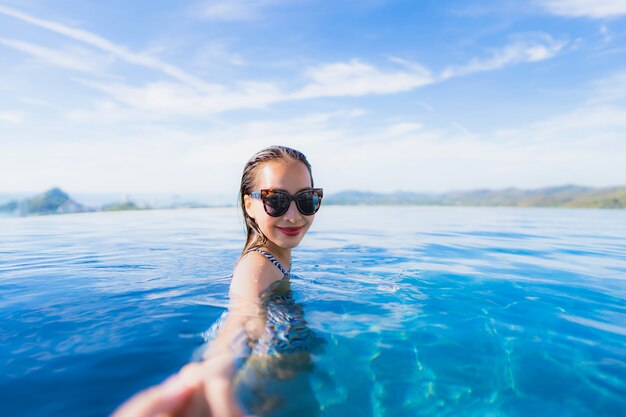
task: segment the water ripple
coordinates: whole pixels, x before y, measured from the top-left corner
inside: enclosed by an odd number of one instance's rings
[[[626,401],[626,211],[407,207],[324,207],[303,244],[294,251],[292,287],[296,301],[302,303],[309,328],[326,341],[323,351],[313,354],[315,369],[309,381],[323,415],[405,415],[470,416],[583,415],[622,416]],[[0,398],[7,415],[44,416],[106,415],[132,393],[164,378],[188,361],[204,343],[207,329],[223,314],[228,302],[229,275],[243,243],[243,232],[235,210],[227,209],[102,213],[0,220]]]

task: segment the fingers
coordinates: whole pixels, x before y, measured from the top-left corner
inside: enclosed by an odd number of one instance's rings
[[[209,411],[209,406],[205,397],[203,371],[201,365],[198,363],[190,363],[182,368],[179,372],[178,376],[188,384],[194,386],[195,388],[189,399],[181,410],[176,415],[176,417],[211,417],[212,415]]]
[[[160,384],[140,392],[120,406],[110,417],[206,417],[216,416],[225,417],[245,417],[236,400],[232,380],[223,376],[222,372],[215,373],[214,367],[216,363],[204,363],[191,363],[185,366],[176,374]],[[220,364],[218,368],[224,366]]]
[[[244,417],[244,414],[237,404],[233,390],[232,381],[222,378],[213,378],[205,383],[205,393],[212,415],[216,416],[233,417]]]
[[[155,417],[161,415],[175,415],[183,408],[193,392],[198,387],[178,375],[174,375],[162,383],[158,385],[140,392],[132,397],[118,408],[111,417]]]

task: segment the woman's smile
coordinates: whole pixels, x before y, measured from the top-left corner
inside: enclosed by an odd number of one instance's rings
[[[302,230],[304,226],[296,227],[276,227],[283,233],[288,236],[295,236],[299,234]]]

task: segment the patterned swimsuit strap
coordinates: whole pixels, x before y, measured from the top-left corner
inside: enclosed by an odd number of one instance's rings
[[[289,271],[287,271],[275,257],[268,252],[263,250],[259,248],[257,248],[253,250],[262,254],[271,262],[279,268],[283,274],[288,275],[289,275]]]

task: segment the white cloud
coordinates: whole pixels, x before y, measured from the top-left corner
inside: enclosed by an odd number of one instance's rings
[[[604,79],[599,80],[594,83],[594,89],[592,98],[589,101],[590,103],[609,102],[626,99],[626,69],[613,74],[612,74]]]
[[[609,28],[605,25],[601,25],[599,28],[599,34],[600,34],[602,38],[604,43],[608,43],[612,41],[613,37],[613,36]]]
[[[423,125],[419,123],[411,122],[401,122],[392,125],[388,127],[384,133],[384,136],[390,138],[395,138],[406,135],[414,133],[422,129]]]
[[[236,190],[243,166],[253,153],[265,147],[278,143],[308,151],[321,145],[335,142],[341,138],[340,131],[333,127],[333,122],[358,117],[359,109],[347,109],[342,111],[308,115],[304,117],[267,121],[262,120],[243,123],[220,123],[220,128],[193,132],[159,126],[150,126],[139,129],[122,129],[124,135],[117,135],[108,130],[93,129],[88,135],[63,133],[40,143],[35,147],[30,142],[17,140],[4,144],[0,156],[0,165],[13,174],[10,178],[0,176],[0,190],[36,190],[48,188],[52,184],[59,184],[69,190],[111,192],[195,192],[228,193]]]
[[[198,78],[177,67],[152,56],[131,52],[123,46],[115,44],[106,39],[85,30],[73,28],[62,24],[38,18],[8,7],[0,5],[0,13],[12,17],[30,24],[70,38],[111,54],[119,59],[132,64],[154,69],[159,71],[167,75],[184,83],[201,89],[206,87],[206,83]]]
[[[537,0],[538,4],[546,10],[556,15],[568,17],[610,18],[626,15],[626,1],[622,0]]]
[[[237,109],[260,108],[274,103],[328,97],[378,95],[405,92],[452,77],[466,75],[474,72],[495,70],[519,62],[533,62],[550,58],[560,51],[564,44],[545,35],[538,40],[515,43],[495,53],[491,58],[471,60],[467,65],[447,68],[440,77],[433,76],[429,70],[419,64],[396,57],[389,57],[394,66],[385,68],[356,59],[315,66],[302,73],[302,86],[288,89],[274,83],[258,81],[236,81],[227,86],[205,81],[179,68],[150,55],[132,52],[122,46],[84,30],[37,18],[5,6],[0,6],[0,13],[78,41],[125,62],[156,70],[171,77],[171,81],[150,82],[139,86],[118,81],[112,82],[85,80],[80,81],[102,94],[101,98],[95,99],[93,107],[69,111],[70,119],[76,121],[91,121],[154,120],[160,117],[163,121],[183,116],[200,117],[219,112]],[[62,52],[21,41],[4,39],[4,44],[45,60],[50,63],[77,70],[89,70],[91,59],[82,60],[68,52]],[[241,6],[246,5],[252,8],[265,6],[276,3],[272,0],[232,3]]]
[[[447,67],[442,73],[441,77],[443,80],[472,73],[497,70],[513,64],[542,61],[553,57],[560,52],[567,42],[552,39],[549,35],[542,35],[540,40],[528,41],[521,41],[515,42],[501,49],[494,52],[490,58],[475,58],[465,65]]]
[[[49,64],[67,69],[86,72],[91,72],[102,67],[101,63],[106,60],[102,58],[93,56],[85,51],[75,49],[72,51],[60,51],[55,49],[49,48],[18,40],[4,38],[0,38],[0,44],[14,49],[32,56],[44,61]]]
[[[283,3],[289,3],[284,0],[212,0],[197,5],[192,8],[194,17],[212,21],[246,21],[255,20],[263,16],[264,12],[271,7]]]
[[[138,87],[121,83],[83,82],[87,85],[114,99],[118,106],[123,105],[131,109],[169,112],[170,116],[181,115],[201,115],[239,108],[258,108],[276,102],[324,97],[345,96],[358,96],[370,94],[390,94],[414,89],[432,82],[429,71],[417,64],[395,58],[391,60],[407,69],[384,70],[358,60],[321,65],[305,71],[304,76],[309,82],[296,91],[285,91],[270,83],[253,81],[241,81],[230,87],[208,83],[176,67],[151,56],[132,52],[101,37],[84,30],[37,18],[5,6],[0,6],[1,13],[89,45],[129,63],[155,69],[174,78],[177,82],[157,82]],[[80,63],[47,48],[18,41],[12,41],[11,46],[45,59],[49,62],[75,69],[83,69]],[[98,104],[101,110],[117,112],[118,108],[108,102]],[[88,111],[80,110],[72,113],[74,119],[88,119]],[[266,2],[254,2],[255,7],[270,4]]]
[[[54,105],[44,100],[39,99],[30,97],[21,97],[20,96],[19,101],[26,104],[30,106],[43,107],[54,107]]]
[[[306,98],[340,96],[358,96],[372,94],[388,94],[408,91],[432,83],[432,77],[426,68],[413,64],[412,71],[401,71],[397,70],[385,71],[355,59],[348,62],[335,63],[319,66],[306,71],[305,75],[311,82],[293,95],[294,98]]]
[[[83,132],[75,134],[75,140],[65,133],[58,140],[51,138],[33,147],[31,143],[17,140],[3,145],[0,164],[16,174],[11,178],[0,178],[0,189],[16,189],[15,178],[19,178],[23,189],[45,189],[51,181],[72,190],[93,190],[127,192],[196,192],[210,190],[219,194],[235,191],[245,160],[261,148],[275,144],[283,144],[302,150],[313,164],[316,182],[330,193],[349,188],[369,189],[376,191],[395,189],[436,191],[482,187],[500,188],[509,186],[534,187],[564,183],[603,185],[626,183],[622,160],[626,147],[622,132],[626,129],[626,108],[614,105],[584,107],[525,126],[513,126],[505,132],[486,132],[478,136],[453,127],[435,129],[418,120],[353,120],[367,115],[360,109],[346,109],[285,119],[256,120],[239,123],[220,121],[219,126],[204,130],[181,129],[156,125],[140,129],[123,127],[124,135],[116,134],[109,129],[93,129],[86,140]]]
[[[17,111],[0,111],[0,122],[4,122],[14,124],[19,124],[23,122],[25,116],[23,112]]]
[[[275,102],[286,100],[286,95],[270,83],[241,82],[233,89],[216,84],[207,86],[201,91],[189,86],[179,83],[171,82],[157,82],[138,87],[118,82],[101,82],[82,80],[82,83],[106,95],[108,99],[98,101],[95,108],[75,110],[70,113],[72,120],[93,122],[99,120],[114,122],[126,120],[167,120],[181,117],[200,117],[229,110],[238,109],[259,108]]]
[[[75,110],[70,113],[72,121],[109,121],[170,119],[180,117],[201,117],[230,110],[260,108],[276,103],[329,97],[379,95],[406,92],[426,85],[475,72],[496,70],[518,62],[533,62],[550,58],[560,51],[565,43],[554,40],[547,35],[541,37],[543,42],[516,42],[499,51],[492,57],[484,60],[474,59],[467,65],[447,68],[438,79],[431,75],[430,71],[417,63],[393,57],[388,59],[397,65],[393,69],[383,68],[355,59],[348,61],[315,66],[303,72],[304,85],[290,91],[268,82],[241,81],[229,86],[205,83],[202,89],[182,83],[161,81],[135,86],[119,82],[108,82],[81,80],[83,84],[96,90],[109,98],[97,102],[95,108]]]
[[[545,121],[532,126],[538,138],[548,141],[550,137],[559,138],[568,138],[567,141],[574,141],[578,138],[586,140],[598,136],[605,136],[610,135],[625,143],[622,132],[626,131],[626,108],[612,105],[600,105],[598,106],[584,106],[565,114],[550,118]]]
[[[336,63],[313,68],[304,73],[305,78],[312,80],[303,87],[292,91],[287,91],[271,83],[248,81],[238,82],[232,87],[215,84],[208,84],[201,90],[177,82],[156,82],[137,87],[119,82],[108,82],[81,80],[81,83],[98,91],[109,98],[98,101],[95,108],[70,111],[71,120],[81,122],[105,121],[116,122],[135,119],[146,120],[161,118],[169,119],[179,117],[200,117],[229,110],[259,108],[275,103],[333,96],[356,96],[372,94],[390,94],[413,89],[431,82],[428,71],[414,64],[411,70],[384,71],[372,65],[354,60],[346,63]]]
[[[198,49],[194,55],[193,62],[195,67],[204,68],[210,68],[221,67],[225,65],[240,66],[246,65],[246,61],[242,56],[227,49],[227,45],[222,42],[211,42],[205,44]]]
[[[397,136],[395,140],[380,141],[356,148],[351,154],[345,156],[343,164],[353,169],[365,163],[374,175],[370,176],[371,189],[384,189],[386,184],[394,184],[394,187],[415,190],[437,190],[473,188],[480,186],[495,188],[514,186],[531,188],[568,183],[602,186],[626,183],[626,172],[623,168],[623,158],[626,153],[626,142],[622,136],[626,126],[626,109],[622,107],[604,106],[595,108],[586,107],[525,126],[519,126],[507,137],[499,137],[494,133],[485,133],[479,137],[460,132],[455,129],[437,130],[424,128],[408,135]],[[347,182],[359,183],[358,177],[350,174],[350,168],[344,171],[339,168],[333,172],[333,178],[341,178]],[[381,137],[383,132],[373,131],[372,136]]]

